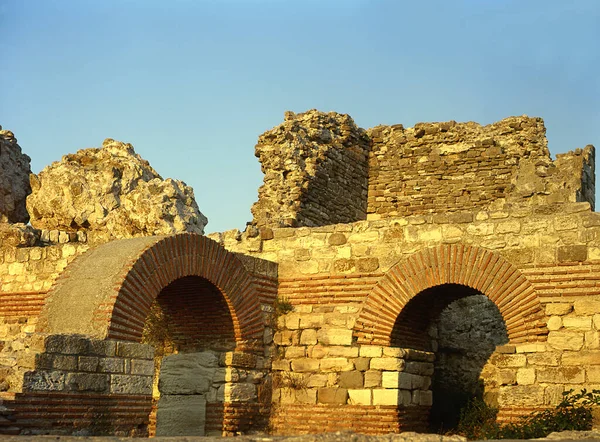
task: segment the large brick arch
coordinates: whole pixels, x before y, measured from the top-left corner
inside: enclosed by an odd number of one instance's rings
[[[543,311],[534,288],[516,267],[499,255],[483,248],[458,244],[452,244],[423,249],[392,267],[368,295],[356,324],[354,334],[358,342],[364,344],[389,345],[393,329],[399,315],[408,302],[424,290],[444,284],[459,284],[475,289],[484,294],[495,303],[504,319],[510,342],[515,343],[540,340],[542,335],[546,334],[545,323],[541,320]]]
[[[79,257],[69,265],[50,293],[47,305],[40,321],[42,330],[51,333],[78,333],[102,339],[107,338],[140,342],[145,320],[153,301],[163,289],[176,280],[189,276],[197,276],[208,280],[222,293],[232,317],[236,341],[240,345],[255,342],[262,337],[263,323],[259,300],[251,276],[237,257],[212,240],[198,234],[177,234],[179,235],[137,238],[114,241],[100,246]]]

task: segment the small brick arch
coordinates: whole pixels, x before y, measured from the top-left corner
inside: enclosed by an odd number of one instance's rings
[[[354,333],[355,338],[360,344],[390,345],[391,336],[396,320],[403,309],[410,300],[427,289],[444,284],[458,284],[472,288],[486,295],[498,308],[504,319],[510,343],[517,343],[540,340],[547,330],[543,321],[543,310],[533,286],[516,267],[499,255],[483,248],[459,244],[452,244],[423,249],[398,263],[387,272],[367,297],[355,326]]]
[[[103,339],[115,339],[140,342],[145,320],[153,301],[165,287],[178,279],[189,276],[198,276],[210,282],[222,293],[231,314],[236,342],[240,348],[256,345],[262,337],[264,327],[258,294],[255,289],[253,278],[236,256],[214,241],[204,236],[188,233],[168,236],[137,238],[115,241],[102,245],[79,257],[70,265],[50,292],[46,310],[41,321],[43,330],[52,333],[80,333]],[[68,310],[68,305],[76,305],[78,319]]]

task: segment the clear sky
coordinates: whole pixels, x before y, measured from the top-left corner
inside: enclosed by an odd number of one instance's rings
[[[361,128],[398,123],[410,126],[419,121],[473,120],[485,125],[511,115],[541,116],[545,121],[553,155],[593,143],[600,149],[600,0],[288,0],[0,0],[0,125],[14,132],[23,150],[31,157],[34,173],[64,155],[86,147],[98,147],[106,137],[128,142],[164,177],[180,179],[193,187],[201,211],[209,218],[208,232],[244,227],[263,177],[253,149],[259,134],[281,123],[285,109],[300,112],[313,108],[350,114]]]

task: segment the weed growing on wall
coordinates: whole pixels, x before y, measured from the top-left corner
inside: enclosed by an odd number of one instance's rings
[[[583,431],[591,429],[593,420],[592,407],[600,405],[600,389],[589,392],[585,389],[578,393],[571,390],[564,392],[562,400],[555,408],[537,412],[522,418],[517,422],[504,425],[499,425],[496,421],[497,410],[484,403],[480,398],[471,402],[462,410],[457,432],[470,440],[479,439],[521,439],[542,438],[553,432],[573,430]]]

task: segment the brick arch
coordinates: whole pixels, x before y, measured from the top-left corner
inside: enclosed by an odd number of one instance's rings
[[[360,344],[389,345],[396,320],[409,301],[427,289],[445,284],[457,284],[472,288],[486,295],[498,308],[504,319],[510,343],[515,343],[540,340],[547,332],[543,319],[543,310],[533,286],[516,267],[499,255],[483,248],[457,244],[452,244],[423,249],[398,263],[387,272],[368,295],[354,330],[354,336]]]
[[[209,238],[195,234],[180,234],[171,236],[136,238],[114,241],[101,245],[73,261],[50,292],[46,310],[43,314],[42,330],[52,333],[80,333],[99,338],[140,341],[145,320],[153,301],[163,289],[176,280],[189,276],[198,276],[208,281],[222,293],[231,314],[236,341],[241,348],[256,342],[262,337],[263,325],[259,299],[251,276],[237,257]],[[69,306],[76,306],[75,312],[69,310]]]

